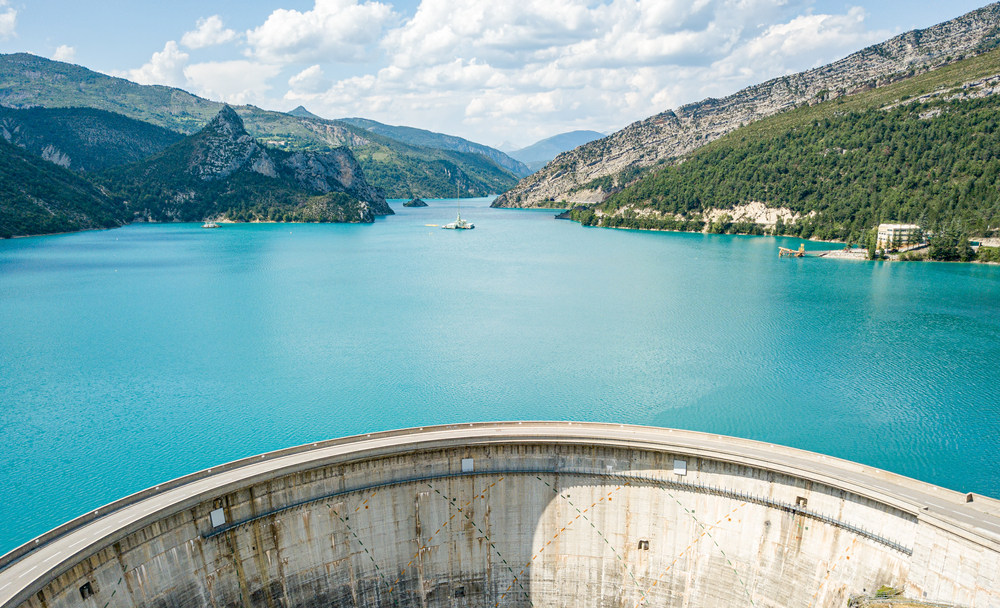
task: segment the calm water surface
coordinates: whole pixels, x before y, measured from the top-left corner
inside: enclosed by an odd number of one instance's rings
[[[366,225],[227,225],[212,231],[193,224],[133,226],[115,230],[0,242],[0,553],[92,508],[168,479],[240,457],[327,438],[399,427],[500,419],[563,419],[671,426],[781,443],[869,464],[954,489],[1000,496],[1000,266],[884,263],[776,258],[778,244],[798,248],[798,240],[594,229],[554,219],[551,211],[492,210],[485,200],[463,201],[464,216],[478,225],[474,231],[448,231],[425,226],[454,220],[454,201],[430,201],[429,208],[407,209],[393,202],[397,215]]]

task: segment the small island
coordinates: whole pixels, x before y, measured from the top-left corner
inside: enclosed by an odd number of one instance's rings
[[[411,200],[403,204],[404,207],[428,207],[427,203],[422,200],[418,197],[416,197]]]

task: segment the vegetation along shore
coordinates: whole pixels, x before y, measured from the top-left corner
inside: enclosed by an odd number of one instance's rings
[[[630,177],[625,186],[601,203],[574,206],[568,217],[586,226],[759,235],[782,235],[860,245],[869,250],[875,227],[882,222],[916,223],[929,241],[925,251],[898,255],[899,259],[995,260],[992,247],[974,248],[968,242],[995,236],[1000,224],[1000,117],[1000,52],[992,51],[885,87],[800,108],[747,125],[690,154]]]

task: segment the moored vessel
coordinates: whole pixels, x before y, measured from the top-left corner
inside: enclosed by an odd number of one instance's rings
[[[472,223],[462,219],[460,213],[460,192],[458,189],[458,185],[456,182],[456,195],[458,203],[458,210],[457,221],[446,224],[441,228],[448,229],[473,229],[476,227]]]

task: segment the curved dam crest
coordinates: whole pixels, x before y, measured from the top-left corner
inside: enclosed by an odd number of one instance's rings
[[[595,607],[846,606],[850,598],[888,585],[916,600],[966,606],[1000,607],[1000,501],[957,493],[854,463],[775,445],[686,431],[610,424],[513,422],[453,425],[377,433],[314,444],[248,458],[162,484],[74,520],[0,558],[0,604],[4,608],[186,608],[192,606],[247,608],[418,606],[591,606]]]

